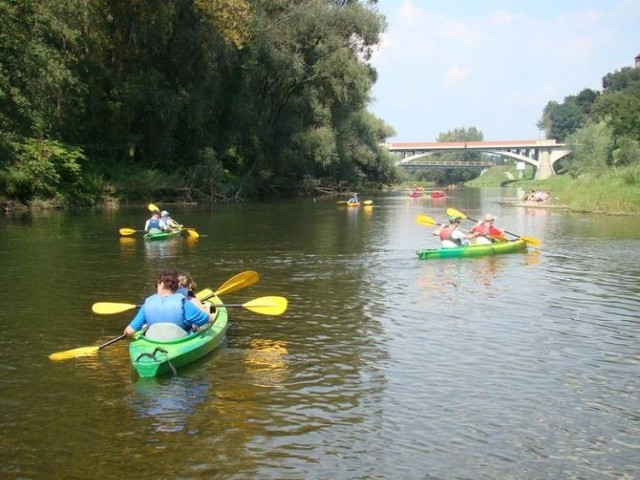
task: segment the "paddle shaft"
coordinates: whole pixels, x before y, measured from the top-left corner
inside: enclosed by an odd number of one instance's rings
[[[99,346],[98,345],[98,349],[102,349],[127,337],[127,335],[126,334],[122,334],[106,342]]]

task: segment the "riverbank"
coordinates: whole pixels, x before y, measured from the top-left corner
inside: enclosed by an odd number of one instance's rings
[[[577,212],[617,215],[640,215],[640,165],[618,169],[611,169],[597,176],[591,175],[584,175],[576,179],[564,174],[556,175],[546,180],[533,180],[533,171],[525,171],[524,178],[518,178],[518,173],[514,167],[504,166],[497,166],[490,169],[480,177],[464,184],[467,186],[477,187],[490,186],[518,186],[529,192],[533,190],[541,190],[550,192],[550,199],[544,202],[527,202],[523,199],[513,202],[518,205],[535,208],[554,208]]]

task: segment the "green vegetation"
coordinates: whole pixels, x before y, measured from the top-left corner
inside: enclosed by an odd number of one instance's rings
[[[569,158],[556,167],[562,174],[543,181],[533,181],[533,173],[528,166],[523,179],[519,179],[514,167],[495,167],[480,177],[466,184],[472,186],[505,185],[517,185],[529,189],[537,188],[552,191],[553,203],[564,205],[575,210],[612,213],[640,214],[640,68],[625,68],[606,75],[602,79],[603,89],[601,93],[586,89],[575,95],[566,97],[563,103],[548,102],[538,126],[545,131],[547,138],[553,138],[571,145],[573,152]]]
[[[546,180],[535,180],[529,167],[523,178],[519,180],[514,166],[494,166],[481,176],[464,185],[474,187],[503,186],[516,186],[521,187],[527,191],[538,189],[551,192],[552,198],[548,205],[567,207],[572,210],[613,214],[640,214],[640,165],[616,169],[609,169],[595,176],[591,174],[585,174],[575,178],[568,174],[556,175]]]
[[[248,0],[165,0],[158,2],[99,0],[1,0],[0,11],[0,199],[32,203],[53,200],[56,205],[91,205],[103,200],[124,201],[176,199],[221,201],[261,195],[298,195],[343,188],[390,183],[396,179],[389,154],[380,146],[394,131],[367,111],[376,74],[368,61],[386,24],[371,0],[333,0],[252,2]]]

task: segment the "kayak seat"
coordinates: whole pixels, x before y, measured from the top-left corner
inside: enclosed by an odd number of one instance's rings
[[[177,325],[172,323],[156,323],[149,326],[144,335],[151,340],[164,341],[174,340],[188,336],[188,332]]]

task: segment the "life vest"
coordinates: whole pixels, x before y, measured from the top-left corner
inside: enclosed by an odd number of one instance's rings
[[[189,290],[185,287],[179,287],[176,293],[183,295],[183,296],[188,298],[189,296]]]
[[[441,241],[445,241],[447,240],[459,246],[463,245],[462,244],[461,239],[454,239],[451,235],[454,229],[449,226],[444,226],[440,231],[439,236]]]
[[[471,232],[476,233],[479,235],[485,236],[489,235],[490,231],[490,227],[483,223],[480,224],[475,226],[471,229]]]
[[[182,295],[177,293],[172,295],[164,296],[159,294],[155,294],[147,298],[143,306],[146,322],[149,326],[156,323],[173,323],[187,330],[187,327],[184,322],[185,317],[183,303],[186,298]]]
[[[150,219],[149,218],[148,229],[156,228],[154,229],[161,229],[161,226],[160,219],[154,218]]]
[[[474,226],[471,230],[472,233],[476,233],[479,236],[484,237],[489,243],[493,243],[495,241],[489,237],[493,235],[501,235],[501,231],[497,229],[491,225],[486,225],[484,222],[479,225]],[[483,244],[487,243],[487,242],[477,241],[477,238],[475,243]]]
[[[180,294],[189,299],[192,298],[194,298],[196,296],[193,290],[188,289],[185,287],[179,287],[176,293]]]

